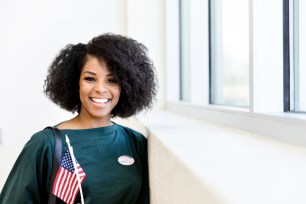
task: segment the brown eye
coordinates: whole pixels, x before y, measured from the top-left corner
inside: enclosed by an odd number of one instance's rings
[[[117,80],[113,79],[108,79],[108,83],[117,83]]]
[[[84,80],[92,82],[96,80],[95,79],[94,77],[85,77]]]

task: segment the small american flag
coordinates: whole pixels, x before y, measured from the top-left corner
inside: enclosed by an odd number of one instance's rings
[[[77,194],[79,191],[78,181],[71,155],[68,149],[67,150],[63,157],[62,156],[61,165],[57,173],[54,183],[52,191],[53,194],[58,197],[65,202],[69,204],[73,204]],[[77,170],[81,183],[82,183],[86,176],[85,172],[83,170],[77,161],[75,161],[76,163]]]

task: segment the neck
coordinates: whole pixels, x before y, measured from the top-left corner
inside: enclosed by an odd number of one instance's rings
[[[100,127],[104,127],[112,125],[110,118],[89,119],[85,117],[84,117],[80,114],[73,118],[73,120],[77,126],[81,129],[95,128]]]

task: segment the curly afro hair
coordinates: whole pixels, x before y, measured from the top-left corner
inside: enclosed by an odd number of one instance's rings
[[[157,81],[155,73],[155,69],[152,62],[147,55],[147,48],[142,44],[130,38],[109,33],[107,33],[93,38],[88,44],[78,44],[74,45],[70,44],[60,51],[52,63],[49,68],[47,77],[44,86],[44,93],[56,104],[66,110],[73,112],[80,112],[81,102],[79,96],[79,80],[81,71],[86,61],[88,55],[95,56],[100,60],[106,62],[111,72],[118,81],[121,88],[121,93],[118,103],[112,111],[112,117],[118,116],[124,118],[129,117],[143,110],[152,108],[155,98],[157,90]]]

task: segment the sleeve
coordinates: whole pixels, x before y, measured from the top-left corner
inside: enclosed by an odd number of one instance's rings
[[[5,203],[14,204],[33,204],[48,203],[48,196],[53,156],[54,138],[51,136],[52,132],[48,130],[44,130],[34,134],[24,147],[17,159],[8,177],[0,195],[0,203],[7,204]]]
[[[140,195],[138,199],[137,204],[149,204],[150,202],[150,196],[149,179],[148,156],[147,139],[143,136],[142,144],[141,147],[141,151],[140,151],[142,155],[141,156],[143,162],[142,165],[142,185]]]

